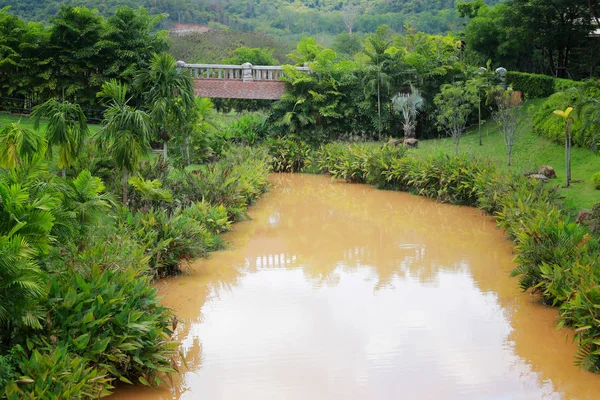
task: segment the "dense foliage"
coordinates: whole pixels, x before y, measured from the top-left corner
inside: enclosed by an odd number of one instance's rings
[[[598,113],[597,99],[600,95],[600,87],[595,83],[591,82],[586,85],[580,85],[554,94],[547,99],[536,111],[534,118],[534,132],[538,134],[546,137],[558,143],[563,143],[565,135],[564,121],[552,114],[554,110],[563,110],[569,107],[575,107],[576,111],[574,121],[571,125],[571,129],[573,144],[592,149],[597,150],[600,145],[600,121]]]
[[[471,18],[463,37],[471,56],[482,62],[491,58],[495,66],[502,66],[510,70],[541,73],[561,78],[581,78],[598,76],[600,72],[597,68],[598,62],[600,41],[591,35],[597,22],[595,3],[587,0],[508,0],[490,8],[479,0],[469,2],[480,5],[464,15]]]
[[[93,111],[98,109],[96,95],[105,79],[114,78],[129,83],[138,71],[148,66],[153,53],[167,50],[166,32],[154,31],[163,16],[150,17],[145,9],[134,10],[126,7],[119,7],[106,20],[96,11],[81,7],[64,6],[60,8],[48,25],[24,21],[6,9],[0,9],[0,89],[0,109],[28,113],[34,105],[51,98],[59,98],[77,103],[86,109],[89,118],[101,119],[101,111]]]
[[[437,33],[458,28],[463,22],[454,8],[455,0],[434,1],[412,0],[396,1],[374,0],[348,1],[316,0],[302,0],[294,2],[279,0],[235,0],[227,2],[203,2],[187,0],[174,1],[128,0],[82,0],[77,5],[98,9],[101,15],[111,15],[118,7],[123,5],[134,8],[145,7],[151,14],[168,14],[168,23],[186,23],[207,25],[214,28],[229,27],[235,30],[268,32],[277,36],[308,34],[338,33],[345,30],[352,32],[373,32],[380,24],[387,24],[400,31],[406,22],[426,32]],[[53,0],[0,0],[0,8],[9,4],[18,15],[31,20],[43,21],[56,14],[65,1]],[[498,0],[488,0],[492,4]]]

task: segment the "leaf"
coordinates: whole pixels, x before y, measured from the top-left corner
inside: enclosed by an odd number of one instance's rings
[[[87,333],[80,336],[73,341],[74,345],[75,345],[76,349],[81,350],[85,348],[88,344],[90,340],[90,333]]]

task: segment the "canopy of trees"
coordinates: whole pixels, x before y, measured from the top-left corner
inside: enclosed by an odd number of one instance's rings
[[[49,25],[24,21],[5,8],[0,10],[0,108],[12,111],[30,108],[31,104],[50,98],[68,99],[89,108],[97,104],[96,95],[105,79],[115,78],[129,83],[138,69],[146,69],[153,53],[165,51],[168,47],[166,32],[155,30],[163,16],[151,17],[145,9],[134,10],[127,7],[119,7],[114,14],[105,19],[96,11],[81,7],[63,6],[51,20]]]
[[[530,72],[542,73],[562,78],[577,78],[593,77],[598,75],[597,65],[600,60],[600,38],[591,35],[597,26],[595,1],[586,0],[511,0],[490,8],[478,0],[459,7],[462,14],[471,18],[464,35],[467,46],[480,62],[490,59],[509,69]]]
[[[429,33],[440,33],[460,26],[463,22],[454,9],[455,0],[347,0],[340,1],[328,0],[298,0],[294,2],[287,0],[235,0],[224,2],[184,0],[81,0],[76,2],[68,0],[0,0],[0,8],[7,5],[12,7],[13,12],[29,20],[45,21],[59,12],[62,4],[69,4],[98,9],[100,15],[111,15],[119,6],[144,7],[152,14],[168,14],[168,22],[179,22],[199,24],[215,23],[228,26],[235,30],[258,31],[281,34],[310,34],[327,33],[336,34],[343,31],[374,32],[379,25],[386,24],[399,31],[407,23]],[[486,0],[492,5],[499,0]]]

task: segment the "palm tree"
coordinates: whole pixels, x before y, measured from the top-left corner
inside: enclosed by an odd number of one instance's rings
[[[36,183],[34,179],[27,179],[20,183],[15,181],[17,175],[12,171],[1,177],[4,182],[0,182],[0,346],[10,344],[11,338],[17,336],[19,328],[42,328],[43,313],[40,303],[45,294],[43,276],[35,260],[36,255],[47,253],[50,247],[50,233],[54,225],[55,218],[49,210],[55,208],[60,201],[57,197],[49,194],[37,195],[31,190]]]
[[[0,166],[6,169],[14,169],[21,165],[24,159],[29,159],[42,150],[44,145],[44,139],[34,132],[28,129],[24,128],[18,123],[11,123],[0,130]]]
[[[213,128],[214,126],[210,119],[210,115],[214,107],[214,103],[208,98],[203,98],[197,97],[195,101],[194,107],[190,109],[190,114],[186,119],[182,127],[183,141],[183,150],[189,166],[191,164],[190,147],[190,142],[192,134],[202,134]]]
[[[364,81],[365,87],[365,94],[373,93],[375,92],[377,96],[378,128],[379,136],[379,140],[381,140],[382,134],[382,128],[383,128],[381,116],[381,100],[382,90],[385,90],[388,94],[391,87],[392,79],[384,70],[385,63],[381,63],[378,65],[374,65],[367,68],[368,74]]]
[[[100,178],[94,176],[87,170],[82,170],[78,176],[68,182],[69,189],[65,191],[65,199],[67,203],[67,208],[73,211],[80,225],[85,226],[91,225],[101,217],[113,204],[112,196],[104,192],[105,188],[104,184]]]
[[[128,105],[127,90],[127,85],[119,83],[114,79],[103,84],[102,91],[98,93],[98,97],[105,99],[108,105],[104,115],[103,128],[97,133],[98,139],[98,146],[108,151],[112,156],[116,164],[123,171],[123,203],[127,206],[128,198],[128,174],[136,169],[142,156],[148,153],[150,149],[150,139],[152,131],[150,116],[145,112]]]
[[[425,104],[424,100],[419,91],[419,90],[412,86],[410,94],[401,93],[395,96],[392,101],[394,106],[398,112],[401,112],[404,118],[402,124],[405,138],[416,138],[416,134],[415,132],[417,123],[416,119],[418,115],[423,109]]]
[[[161,55],[155,54],[148,69],[141,72],[135,79],[135,84],[139,91],[143,93],[150,110],[150,114],[157,127],[160,138],[163,142],[164,159],[168,159],[167,146],[170,137],[169,130],[174,125],[181,129],[186,120],[190,110],[194,105],[193,81],[189,72],[176,68],[176,59],[171,55],[166,53]]]
[[[48,118],[48,124],[45,131],[46,140],[48,144],[47,149],[47,156],[52,159],[52,152],[53,146],[58,146],[59,150],[58,161],[58,168],[62,170],[63,179],[66,177],[66,168],[69,168],[77,157],[81,147],[88,133],[88,128],[85,115],[79,105],[67,102],[61,102],[55,99],[51,99],[34,108],[32,114],[34,121],[34,128],[38,131],[40,124],[40,119],[43,117]]]
[[[363,82],[366,96],[376,92],[377,98],[379,140],[381,140],[382,123],[381,116],[382,91],[385,90],[388,94],[394,79],[385,71],[389,69],[391,62],[391,55],[386,52],[391,43],[390,39],[382,35],[378,32],[369,36],[366,42],[366,47],[363,51],[369,59],[369,65],[366,70],[367,74]]]

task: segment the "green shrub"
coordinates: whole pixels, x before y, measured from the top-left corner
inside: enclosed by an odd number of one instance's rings
[[[553,111],[558,110],[563,110],[569,107],[576,107],[578,110],[584,99],[589,97],[596,98],[600,98],[600,88],[589,83],[584,90],[575,87],[556,93],[551,96],[539,107],[535,110],[533,127],[534,133],[547,138],[557,143],[564,144],[565,138],[565,124],[563,119],[553,115]],[[595,138],[596,132],[600,131],[600,123],[588,123],[575,115],[574,123],[571,125],[572,143],[582,147],[592,147],[596,145]]]
[[[70,272],[54,279],[50,287],[50,333],[39,340],[51,346],[53,340],[66,346],[70,352],[86,359],[94,365],[105,369],[110,376],[127,383],[138,381],[144,384],[158,384],[162,381],[159,374],[174,372],[171,363],[171,356],[178,344],[170,340],[172,317],[171,312],[159,304],[156,289],[151,286],[151,276],[147,274],[146,269],[130,265],[120,267],[92,265],[87,272]]]
[[[310,147],[306,143],[286,138],[272,138],[266,141],[266,145],[269,153],[272,159],[272,167],[274,172],[299,172],[303,170],[310,154]]]
[[[522,92],[528,99],[535,98],[541,98],[550,96],[555,92],[554,83],[554,78],[550,76],[544,75],[526,73],[510,71],[506,74],[507,83],[515,90]]]
[[[266,121],[266,116],[262,114],[250,113],[246,113],[226,127],[223,136],[229,141],[233,143],[247,145],[254,145],[263,141],[267,136],[268,131]]]
[[[596,172],[592,177],[592,181],[593,185],[596,190],[600,190],[600,172]]]
[[[230,230],[232,223],[229,219],[226,207],[222,205],[214,206],[203,200],[203,201],[195,203],[183,210],[182,213],[187,217],[192,219],[198,223],[209,232],[216,235]]]
[[[17,373],[16,368],[17,358],[14,354],[14,347],[9,353],[4,355],[0,355],[0,397],[2,396],[3,390],[10,381],[17,379]]]
[[[164,276],[179,272],[182,261],[191,260],[198,257],[206,256],[209,251],[217,249],[220,243],[219,239],[208,231],[195,220],[183,213],[182,209],[178,208],[170,215],[162,210],[152,209],[145,212],[132,213],[126,210],[122,210],[123,229],[129,232],[135,240],[145,248],[149,259],[149,265],[155,276]]]
[[[61,345],[55,348],[45,347],[39,350],[35,348],[29,357],[21,348],[21,356],[18,362],[21,376],[7,385],[5,395],[8,400],[26,399],[30,400],[37,399],[47,400],[78,399],[95,399],[108,396],[110,392],[112,380],[102,366],[91,364],[88,359],[71,353],[66,345]]]
[[[565,91],[571,88],[581,88],[585,87],[586,82],[582,81],[576,81],[568,79],[559,78],[555,78],[554,81],[554,92],[558,92]]]

